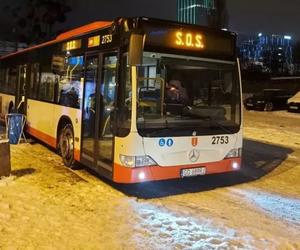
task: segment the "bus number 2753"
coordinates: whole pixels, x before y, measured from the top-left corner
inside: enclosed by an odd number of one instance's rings
[[[227,136],[213,136],[212,139],[212,143],[213,145],[222,144],[228,144],[229,142],[229,137]]]

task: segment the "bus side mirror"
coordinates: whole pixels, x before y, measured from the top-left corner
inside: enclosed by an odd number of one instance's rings
[[[145,39],[145,35],[141,34],[132,33],[130,37],[129,50],[128,60],[128,64],[131,66],[135,66],[140,65],[142,64],[143,52],[144,45]]]

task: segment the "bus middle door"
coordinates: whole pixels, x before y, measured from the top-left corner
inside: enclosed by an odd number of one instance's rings
[[[116,73],[117,57],[116,53],[108,53],[106,54],[88,55],[86,59],[84,92],[82,118],[82,137],[81,158],[83,163],[89,166],[97,172],[111,179],[112,175],[113,149],[114,147],[114,137],[111,131],[110,120],[110,115],[114,108],[116,88]]]

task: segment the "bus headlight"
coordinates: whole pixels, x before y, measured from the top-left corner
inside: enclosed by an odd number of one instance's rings
[[[122,164],[123,165],[127,167],[133,168],[134,166],[135,168],[135,158],[134,156],[130,156],[120,155],[120,160]]]
[[[130,168],[139,167],[154,166],[158,164],[151,158],[152,157],[146,155],[142,156],[132,156],[120,155],[120,160],[123,165]]]
[[[242,154],[242,148],[237,148],[239,149],[233,149],[229,151],[229,152],[225,157],[225,159],[232,158],[240,158]]]

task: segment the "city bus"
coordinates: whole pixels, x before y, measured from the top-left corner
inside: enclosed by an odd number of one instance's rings
[[[236,53],[236,35],[231,32],[211,29],[206,27],[143,17],[119,18],[111,22],[95,22],[58,35],[55,39],[2,57],[0,75],[1,113],[18,112],[26,115],[26,133],[58,150],[66,167],[73,168],[78,162],[95,171],[100,175],[118,183],[136,183],[180,178],[237,171],[241,168],[242,139],[241,80],[239,63]]]

